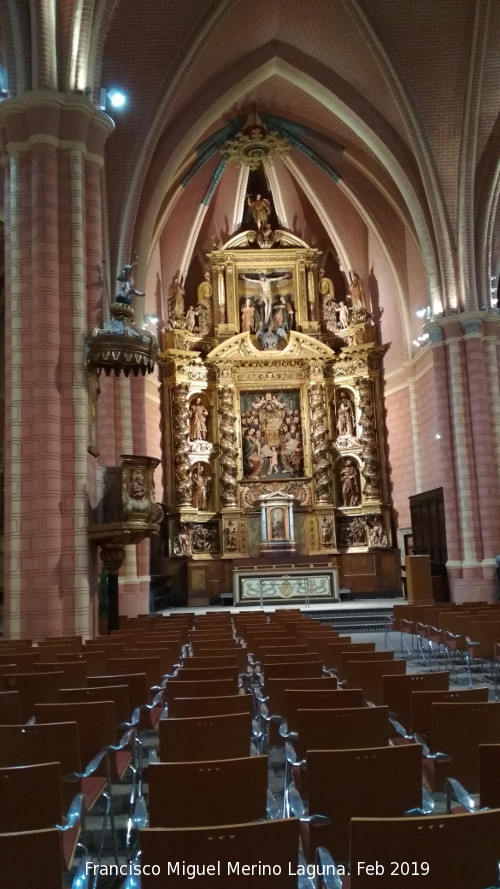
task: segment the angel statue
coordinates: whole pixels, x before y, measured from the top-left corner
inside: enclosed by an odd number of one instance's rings
[[[143,296],[146,294],[135,289],[133,278],[133,272],[136,267],[137,263],[133,263],[124,265],[120,274],[116,279],[122,284],[120,292],[116,296],[116,302],[127,305],[131,305],[131,296]]]
[[[270,201],[259,194],[258,193],[253,201],[252,195],[247,195],[247,202],[253,216],[253,217],[258,230],[259,232],[267,222],[271,211],[271,206]]]

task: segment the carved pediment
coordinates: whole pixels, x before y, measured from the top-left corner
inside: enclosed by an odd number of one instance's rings
[[[252,361],[269,364],[276,360],[281,363],[287,359],[296,361],[298,359],[308,360],[312,359],[329,360],[335,357],[333,350],[325,344],[305,334],[294,331],[290,332],[289,341],[285,347],[279,350],[261,350],[254,345],[252,336],[248,331],[236,335],[214,348],[207,356],[208,361],[215,364],[224,363],[236,363],[240,361]]]

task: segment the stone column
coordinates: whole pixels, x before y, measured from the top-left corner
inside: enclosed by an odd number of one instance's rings
[[[6,336],[12,363],[6,378],[6,475],[8,482],[5,530],[5,634],[37,637],[68,632],[93,632],[95,602],[89,591],[90,554],[87,533],[88,504],[98,496],[94,457],[87,454],[88,406],[85,360],[85,336],[98,320],[94,312],[87,313],[87,281],[95,272],[95,250],[89,254],[85,228],[86,214],[85,169],[103,167],[104,144],[114,124],[82,96],[67,96],[49,90],[3,101],[0,106],[0,135],[5,173],[6,241]],[[102,202],[101,187],[91,195],[94,202]]]

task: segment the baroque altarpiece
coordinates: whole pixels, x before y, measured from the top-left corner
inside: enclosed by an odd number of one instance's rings
[[[338,571],[339,584],[357,592],[398,590],[400,562],[393,547],[390,492],[382,393],[382,365],[384,352],[367,307],[362,280],[353,273],[345,295],[338,296],[320,264],[320,252],[289,232],[271,230],[269,225],[237,234],[208,254],[207,271],[190,306],[178,275],[170,286],[170,320],[161,353],[164,473],[168,513],[168,558],[173,571],[180,559],[187,560],[190,604],[202,604],[231,589],[231,573],[240,565],[263,565],[276,561],[276,555],[262,552],[261,503],[273,493],[293,497],[294,557],[287,556],[288,564],[333,565]],[[276,527],[280,529],[281,518],[276,511]]]

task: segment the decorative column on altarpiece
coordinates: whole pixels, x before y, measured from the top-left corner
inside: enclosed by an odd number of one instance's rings
[[[331,503],[331,491],[330,468],[328,457],[328,438],[327,417],[324,387],[318,383],[314,383],[309,386],[309,400],[311,424],[311,444],[313,477],[316,503]]]
[[[220,492],[221,503],[224,508],[231,507],[237,507],[237,453],[235,423],[234,396],[233,389],[224,386],[219,392],[219,443],[221,454],[219,463],[220,467]]]
[[[358,422],[363,431],[360,439],[362,446],[361,457],[363,461],[362,474],[365,480],[364,495],[366,499],[380,500],[381,493],[380,484],[380,464],[378,455],[372,385],[369,379],[364,378],[360,380],[358,384],[360,417]]]
[[[173,392],[174,459],[175,473],[176,505],[180,507],[191,507],[192,493],[192,483],[190,475],[189,448],[189,419],[188,400],[189,388],[187,384],[182,383],[175,386]]]

